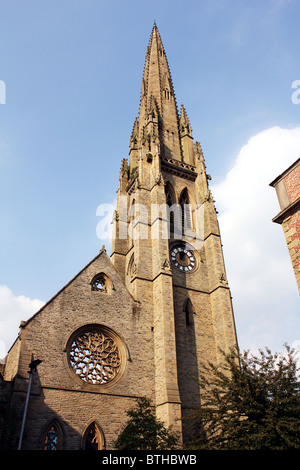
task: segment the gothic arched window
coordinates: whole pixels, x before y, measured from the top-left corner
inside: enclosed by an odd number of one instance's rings
[[[193,318],[194,310],[191,300],[189,298],[185,300],[184,307],[185,308],[183,308],[185,316],[185,320],[186,326],[190,326],[193,322]]]
[[[92,290],[95,291],[106,292],[107,290],[107,288],[104,276],[101,274],[99,275],[97,275],[96,278],[93,279],[91,284],[92,286]]]
[[[127,273],[130,279],[131,279],[136,275],[137,269],[135,262],[134,255],[133,253],[129,261],[128,266]]]
[[[172,187],[168,182],[165,188],[166,202],[169,208],[171,208],[175,202],[175,195],[174,191]],[[169,214],[170,230],[172,233],[174,230],[174,210],[170,210]]]
[[[42,443],[43,441],[43,450],[58,450],[62,449],[62,431],[60,426],[57,420],[55,419],[54,419],[47,425],[43,432]]]
[[[82,448],[85,450],[92,451],[102,450],[106,448],[105,447],[104,435],[101,429],[94,420],[87,428],[84,434],[83,439],[83,444]]]
[[[185,188],[182,193],[180,199],[179,203],[181,207],[182,215],[182,225],[183,229],[186,229],[191,230],[192,228],[192,218],[191,205],[189,195],[187,189]]]
[[[129,242],[129,247],[133,246],[134,234],[135,229],[134,225],[136,214],[136,208],[135,199],[133,199],[128,211],[128,232],[129,238],[128,236]]]
[[[90,284],[91,284],[91,290],[94,291],[105,293],[111,293],[112,287],[112,283],[111,281],[105,273],[97,273],[93,278]]]

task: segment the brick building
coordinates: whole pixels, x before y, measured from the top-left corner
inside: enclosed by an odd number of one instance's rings
[[[130,143],[129,159],[122,159],[119,183],[117,209],[114,216],[114,233],[111,257],[107,255],[104,246],[96,257],[32,317],[21,324],[19,335],[7,355],[4,372],[5,383],[11,388],[12,404],[21,419],[28,385],[28,364],[38,358],[41,362],[32,378],[31,392],[21,449],[87,449],[91,444],[98,449],[112,449],[114,441],[127,419],[125,411],[135,405],[136,398],[146,396],[152,399],[157,416],[187,439],[181,420],[190,410],[200,404],[200,392],[197,380],[202,361],[221,361],[220,348],[225,352],[237,344],[230,290],[226,276],[217,217],[208,181],[202,149],[198,142],[194,142],[190,123],[183,105],[179,115],[167,59],[158,30],[154,24],[147,49],[141,91],[139,114],[134,123]],[[21,431],[19,427],[16,431],[16,444]]]
[[[281,210],[277,216],[273,218],[273,222],[277,223],[282,225],[293,267],[299,292],[300,294],[300,158],[269,184],[276,189],[276,191],[280,207]]]

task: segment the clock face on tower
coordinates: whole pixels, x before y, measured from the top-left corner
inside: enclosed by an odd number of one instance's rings
[[[187,273],[194,271],[196,267],[196,259],[192,251],[189,249],[184,245],[179,245],[179,244],[172,247],[171,250],[170,255],[171,253],[171,259],[175,266],[181,271]]]

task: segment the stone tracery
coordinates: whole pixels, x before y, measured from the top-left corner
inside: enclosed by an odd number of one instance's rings
[[[86,331],[81,333],[75,337],[70,347],[69,354],[69,362],[74,372],[84,381],[90,384],[103,384],[107,383],[116,377],[120,369],[121,363],[121,359],[119,350],[114,340],[105,332],[100,329],[90,331]]]

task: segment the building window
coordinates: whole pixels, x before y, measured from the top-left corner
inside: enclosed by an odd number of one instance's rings
[[[183,231],[192,229],[192,221],[191,206],[187,189],[185,189],[182,193],[181,197],[180,198],[180,204],[182,212],[182,225]]]
[[[103,275],[99,275],[93,280],[92,285],[92,290],[94,291],[107,292],[107,285],[106,287],[105,279]]]
[[[53,420],[48,424],[43,433],[43,450],[58,450],[62,448],[62,432],[60,427],[57,421]]]
[[[101,384],[106,383],[114,378],[118,374],[121,364],[121,360],[118,348],[113,339],[105,332],[100,329],[96,329],[93,331],[85,331],[78,335],[73,341],[69,353],[71,366],[75,372],[83,381],[94,384]]]
[[[133,254],[130,259],[129,263],[128,264],[127,274],[129,275],[130,279],[133,279],[135,276],[137,272],[137,267],[134,258],[134,254]]]
[[[93,386],[104,386],[117,382],[122,376],[125,370],[128,355],[126,346],[118,335],[112,330],[104,325],[94,324],[82,326],[72,334],[67,343],[65,349],[68,366],[74,378],[82,384]]]
[[[112,283],[110,279],[103,273],[99,273],[95,276],[94,276],[90,284],[91,284],[91,290],[94,291],[105,293],[109,293],[110,294],[112,290]]]
[[[171,191],[169,187],[166,187],[165,191],[166,197],[166,202],[169,208],[171,208],[173,204],[173,196]],[[169,213],[170,231],[173,232],[174,230],[174,211],[170,209]]]
[[[104,435],[101,429],[96,423],[97,422],[92,422],[88,427],[85,432],[83,440],[83,448],[84,450],[93,451],[101,450],[105,449]]]
[[[184,304],[185,322],[187,327],[192,325],[193,323],[193,317],[194,311],[192,303],[190,300],[191,299],[187,299]]]

